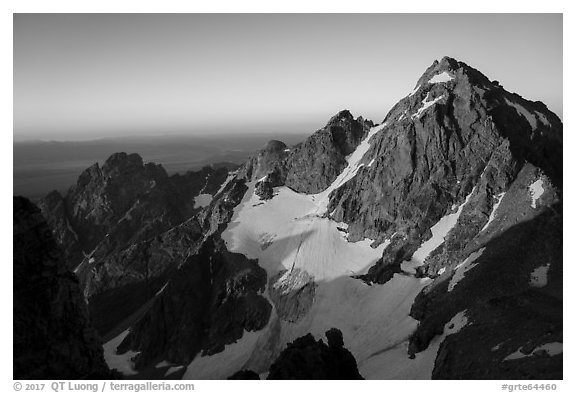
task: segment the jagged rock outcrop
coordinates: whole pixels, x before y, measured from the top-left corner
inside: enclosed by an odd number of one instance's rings
[[[313,277],[305,271],[297,268],[290,271],[282,270],[269,280],[268,290],[270,298],[280,319],[289,322],[296,322],[306,315],[310,310],[314,301],[316,285]]]
[[[122,246],[151,238],[183,222],[198,210],[194,205],[194,196],[202,193],[211,194],[216,192],[227,176],[226,168],[214,169],[207,167],[198,172],[189,172],[183,175],[168,176],[162,166],[151,163],[144,164],[141,157],[137,154],[115,153],[101,167],[96,163],[81,174],[76,185],[72,187],[63,198],[55,190],[40,202],[40,208],[60,241],[75,245],[74,249],[66,255],[74,261],[74,268],[92,253],[106,237],[113,237],[116,244]]]
[[[353,152],[366,135],[373,123],[358,116],[356,120],[348,110],[342,110],[329,120],[325,127],[315,132],[303,142],[289,148],[281,141],[271,140],[260,150],[242,167],[240,175],[250,181],[256,181],[256,192],[264,201],[273,198],[273,187],[285,185],[298,192],[309,193],[315,193],[325,190],[338,175],[347,164],[346,157]]]
[[[320,338],[317,342],[311,334],[299,338],[287,345],[278,358],[271,366],[267,379],[271,380],[284,379],[305,379],[328,380],[354,380],[363,379],[358,370],[355,358],[345,347],[341,331],[334,328],[326,332],[328,344],[324,343]]]
[[[258,266],[257,261],[247,259],[243,255],[228,252],[220,235],[232,218],[234,207],[240,203],[247,189],[245,165],[223,188],[209,206],[198,215],[196,219],[202,229],[202,236],[195,249],[189,249],[184,260],[177,269],[170,274],[167,285],[152,298],[149,309],[138,320],[118,348],[120,353],[130,350],[140,352],[134,359],[137,369],[145,369],[163,361],[185,365],[198,356],[208,356],[223,351],[225,346],[241,339],[245,331],[256,331],[266,326],[270,317],[272,306],[262,295],[267,279],[265,270]]]
[[[255,153],[252,157],[248,159],[246,163],[239,168],[238,177],[251,181],[261,182],[265,180],[272,184],[272,187],[283,185],[286,177],[286,167],[285,160],[291,153],[292,149],[288,148],[286,144],[277,140],[270,140],[266,145]]]
[[[54,191],[41,201],[40,205],[56,236],[63,246],[68,257],[76,262],[71,264],[80,279],[84,294],[88,300],[95,325],[103,335],[149,300],[165,283],[168,277],[198,246],[204,235],[200,223],[195,220],[193,215],[202,209],[195,205],[195,196],[216,194],[228,175],[227,167],[215,169],[206,166],[201,171],[168,176],[162,166],[151,163],[144,164],[141,157],[137,154],[115,153],[101,166],[95,164],[82,173],[77,182],[64,197]]]
[[[69,269],[59,248],[39,209],[26,199],[16,196],[13,200],[13,305],[14,379],[109,379],[114,377],[104,362],[103,353],[100,341],[90,323],[86,306],[77,279]]]
[[[365,120],[361,117],[354,119],[353,115],[347,110],[343,110],[329,120],[324,128],[316,132],[292,150],[286,162],[287,170],[285,185],[298,192],[309,193],[317,193],[326,189],[346,166],[346,156],[353,152],[373,124],[371,121]]]
[[[270,316],[271,306],[262,295],[266,282],[266,271],[260,268],[255,260],[249,260],[240,254],[234,254],[227,251],[221,240],[210,236],[203,244],[197,254],[190,256],[156,299],[149,312],[132,327],[130,332],[118,349],[119,354],[129,349],[140,352],[135,359],[136,367],[143,367],[165,360],[172,363],[185,364],[193,360],[197,354],[210,355],[222,351],[226,344],[231,344],[242,337],[244,330],[253,331],[262,329],[267,323]]]

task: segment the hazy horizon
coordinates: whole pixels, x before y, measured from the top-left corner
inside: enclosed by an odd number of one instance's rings
[[[507,89],[528,99],[542,101],[562,119],[562,14],[14,14],[14,141],[37,140],[90,140],[123,136],[204,135],[243,133],[310,133],[323,126],[330,117],[342,109],[349,109],[353,114],[380,122],[395,103],[410,92],[423,72],[435,60],[448,55],[477,68],[489,78],[498,80]]]

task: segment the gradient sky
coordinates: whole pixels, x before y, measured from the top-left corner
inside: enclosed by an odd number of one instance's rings
[[[379,122],[396,102],[411,91],[419,77],[433,61],[447,55],[468,63],[492,79],[497,79],[507,90],[516,92],[528,99],[543,101],[562,118],[562,14],[556,14],[232,14],[41,14],[15,14],[14,19],[14,139],[77,140],[129,135],[226,133],[231,132],[311,132],[320,127],[337,111],[347,108],[356,116],[361,115]]]

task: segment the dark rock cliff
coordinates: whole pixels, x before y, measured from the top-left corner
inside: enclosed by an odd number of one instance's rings
[[[101,343],[90,323],[86,306],[77,279],[69,269],[59,248],[38,208],[25,198],[15,197],[13,201],[13,275],[14,301],[13,305],[14,379],[109,379],[114,377],[104,362]]]
[[[119,353],[129,349],[141,352],[135,359],[136,367],[158,363],[164,360],[179,364],[189,363],[197,354],[210,355],[222,351],[226,344],[231,344],[242,337],[244,330],[249,331],[260,330],[267,324],[272,307],[262,295],[266,281],[266,272],[257,265],[256,261],[246,259],[243,255],[227,252],[222,242],[209,237],[203,244],[198,253],[190,257],[170,281],[145,316],[133,326],[130,333],[118,348]]]
[[[188,250],[185,260],[169,277],[166,287],[155,296],[149,309],[132,327],[131,331],[118,348],[119,353],[129,350],[141,352],[134,360],[137,368],[144,369],[163,361],[184,365],[190,362],[197,356],[209,356],[224,350],[225,345],[231,344],[243,337],[244,331],[256,331],[265,327],[270,317],[272,306],[263,295],[267,279],[266,271],[257,265],[257,261],[248,259],[242,255],[228,252],[220,235],[232,218],[233,210],[241,201],[246,191],[246,169],[247,163],[233,179],[228,183],[207,208],[197,216],[197,221],[201,227],[203,235],[197,248]]]

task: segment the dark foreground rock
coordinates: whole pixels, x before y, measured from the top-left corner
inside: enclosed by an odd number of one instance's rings
[[[104,360],[100,341],[90,324],[86,306],[76,277],[68,268],[63,256],[38,208],[25,198],[15,197],[13,201],[13,243],[14,247],[13,268],[14,301],[13,306],[14,379],[108,379],[113,377]]]
[[[226,379],[231,380],[260,380],[260,378],[258,374],[250,370],[241,370]]]
[[[278,358],[271,366],[267,379],[271,380],[278,379],[305,379],[328,380],[354,380],[363,379],[358,370],[355,358],[344,346],[342,334],[339,330],[334,328],[326,331],[327,345],[320,338],[317,342],[311,334],[299,338],[287,345]]]

